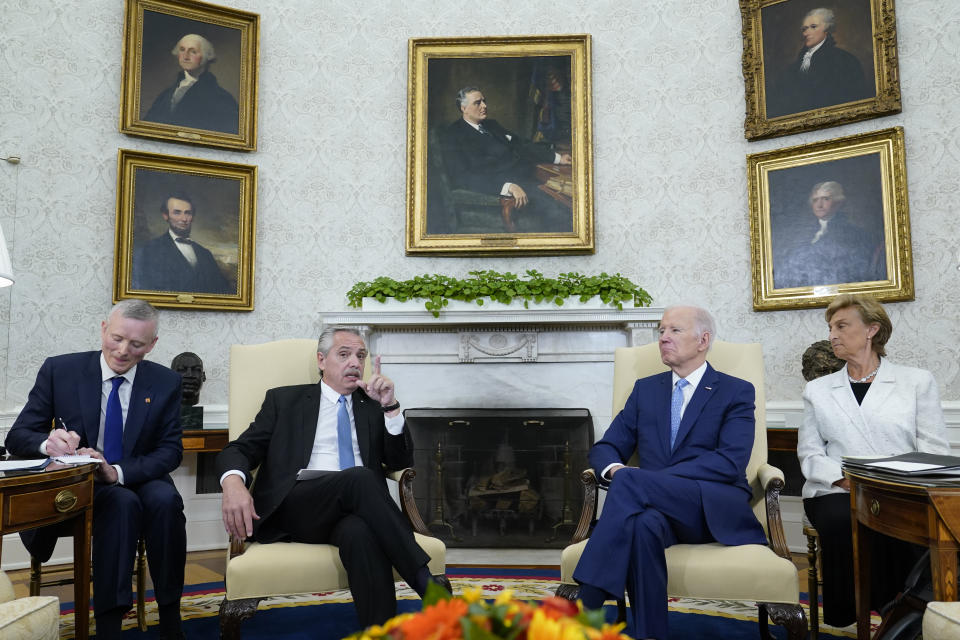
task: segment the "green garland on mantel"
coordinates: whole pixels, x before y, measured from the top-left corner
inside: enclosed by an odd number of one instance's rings
[[[508,304],[515,299],[522,298],[526,309],[530,300],[537,302],[548,301],[562,306],[567,298],[577,297],[584,302],[598,295],[604,303],[622,309],[623,302],[632,300],[635,307],[649,306],[653,299],[646,291],[618,273],[611,276],[604,272],[593,276],[587,276],[574,272],[560,274],[555,278],[547,278],[535,270],[527,270],[522,277],[509,272],[504,273],[488,270],[469,271],[469,277],[463,279],[440,274],[426,274],[402,281],[383,276],[369,282],[358,282],[346,293],[350,307],[361,308],[363,298],[373,298],[382,303],[389,297],[402,301],[423,298],[425,307],[435,318],[451,299],[474,303],[483,306],[485,298]]]

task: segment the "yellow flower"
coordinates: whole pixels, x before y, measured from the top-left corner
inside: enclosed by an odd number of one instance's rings
[[[513,598],[513,590],[507,589],[500,593],[495,600],[494,605],[499,605],[510,604]]]
[[[542,610],[538,609],[534,613],[527,631],[527,640],[584,640],[585,636],[584,627],[573,619],[565,618],[551,619],[544,614]]]
[[[469,605],[482,599],[482,589],[474,587],[468,587],[463,589],[462,597]]]

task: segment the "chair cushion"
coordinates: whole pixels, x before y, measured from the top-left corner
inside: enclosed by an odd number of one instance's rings
[[[726,546],[719,543],[696,545],[677,544],[666,550],[668,577],[668,595],[678,597],[737,600],[797,604],[799,600],[799,584],[796,566],[790,561],[778,556],[768,547],[761,545]],[[573,573],[587,541],[567,546],[563,551],[561,559],[561,582],[574,584]]]
[[[51,596],[37,596],[33,597],[24,597],[0,604],[0,636],[6,640],[57,640],[59,636],[59,601],[57,597]]]
[[[331,590],[348,588],[347,576],[340,559],[338,549],[334,545],[285,542],[262,544],[253,542],[248,544],[243,554],[232,559],[228,559],[225,578],[227,600],[314,593]],[[432,574],[441,576],[445,571],[445,546],[441,540],[415,533],[416,541],[430,557],[429,568]]]
[[[926,610],[923,616],[922,633],[924,640],[952,640],[960,637],[960,602],[947,602],[933,601],[928,603]]]
[[[15,598],[14,588],[8,576],[0,569],[0,603],[11,601]]]

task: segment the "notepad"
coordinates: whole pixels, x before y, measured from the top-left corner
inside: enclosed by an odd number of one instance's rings
[[[52,457],[54,461],[65,464],[101,463],[102,460],[88,455],[64,455]]]

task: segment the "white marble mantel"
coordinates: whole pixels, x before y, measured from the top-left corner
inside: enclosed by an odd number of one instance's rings
[[[554,309],[490,308],[444,309],[438,318],[414,303],[408,309],[323,313],[321,325],[335,324],[356,327],[365,335],[371,354],[380,355],[384,373],[396,382],[397,396],[405,408],[419,407],[448,408],[589,408],[598,437],[610,423],[614,352],[617,347],[645,344],[654,339],[663,308],[616,309],[612,307],[582,308],[576,305]]]
[[[529,309],[521,308],[490,309],[477,306],[443,311],[436,317],[416,303],[403,310],[340,312],[323,314],[320,325],[335,324],[356,327],[365,335],[372,353],[380,355],[384,364],[408,363],[553,362],[612,361],[614,347],[644,344],[654,339],[663,308],[630,309],[573,307],[550,309]]]

